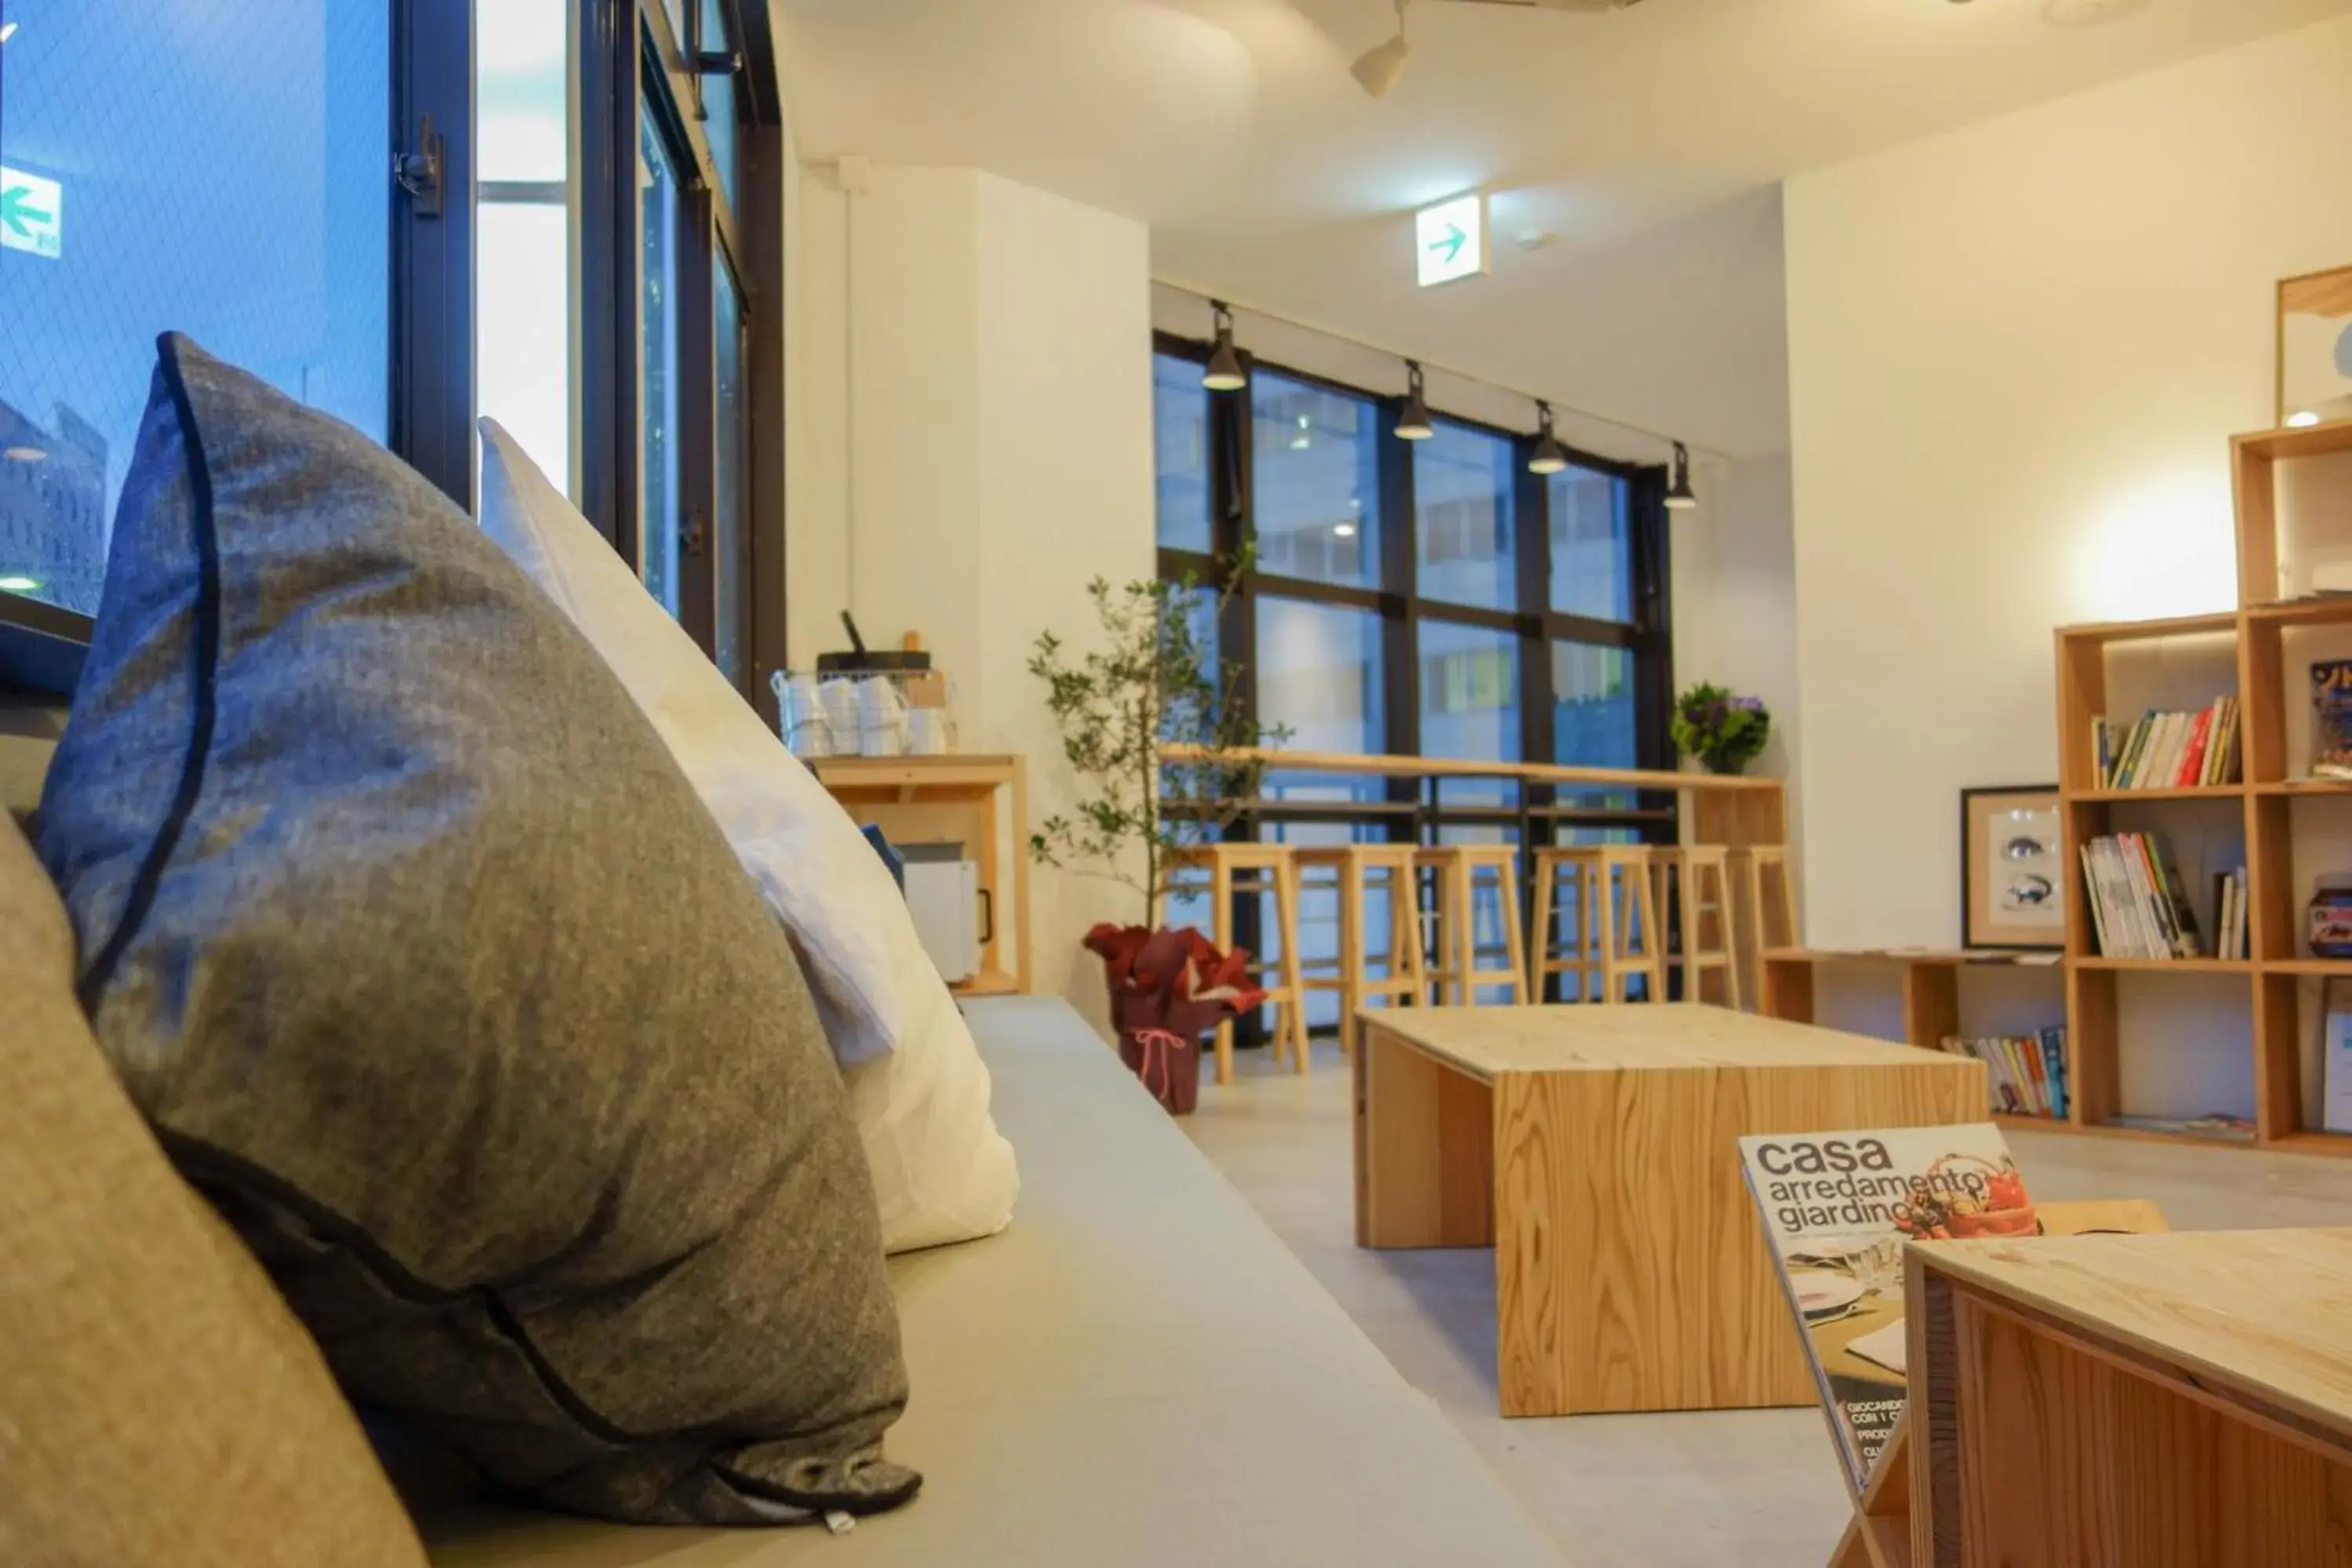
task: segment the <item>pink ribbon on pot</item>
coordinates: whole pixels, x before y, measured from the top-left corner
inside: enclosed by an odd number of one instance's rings
[[[1148,1028],[1134,1031],[1131,1037],[1137,1042],[1140,1058],[1136,1074],[1156,1099],[1165,1100],[1172,1091],[1172,1062],[1171,1053],[1181,1049],[1186,1042],[1166,1029]],[[1155,1073],[1159,1081],[1154,1085]]]

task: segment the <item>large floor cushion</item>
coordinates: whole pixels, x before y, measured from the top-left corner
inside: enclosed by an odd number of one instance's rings
[[[429,1511],[425,1532],[436,1568],[1560,1568],[1556,1550],[1429,1400],[1412,1388],[1069,1007],[1057,1000],[1006,999],[969,1004],[971,1022],[996,1081],[997,1119],[1024,1153],[1024,1217],[1001,1237],[893,1262],[915,1396],[892,1444],[929,1478],[917,1504],[835,1540],[802,1532],[694,1543],[470,1506]]]

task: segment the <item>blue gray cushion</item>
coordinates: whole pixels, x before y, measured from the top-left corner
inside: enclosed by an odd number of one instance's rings
[[[41,801],[38,849],[65,894],[80,944],[79,990],[107,1055],[173,1158],[252,1245],[355,1397],[395,1410],[467,1451],[499,1482],[561,1506],[630,1521],[756,1523],[836,1508],[869,1512],[906,1500],[918,1478],[880,1457],[906,1391],[871,1188],[842,1085],[784,936],[651,728],[567,620],[442,496],[362,436],[168,337],[118,519],[90,659]]]

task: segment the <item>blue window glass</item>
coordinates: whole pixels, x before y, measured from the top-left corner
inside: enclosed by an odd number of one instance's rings
[[[1413,452],[1419,593],[1423,597],[1492,609],[1515,610],[1518,607],[1517,570],[1515,540],[1517,462],[1514,444],[1508,439],[1440,421],[1432,438],[1414,444]]]
[[[480,412],[498,420],[551,479],[578,497],[572,460],[574,402],[572,352],[571,40],[567,0],[500,0],[500,4],[478,7],[474,32],[477,83],[477,403]]]
[[[1630,768],[1638,765],[1633,657],[1626,648],[1557,641],[1550,647],[1554,698],[1555,761],[1562,764]]]
[[[1572,468],[1549,477],[1550,601],[1554,611],[1614,622],[1633,621],[1630,503],[1630,486],[1623,480],[1605,474]]]
[[[1377,587],[1381,583],[1377,410],[1371,401],[1260,369],[1251,379],[1255,514],[1259,568],[1265,574],[1344,585]]]
[[[1208,553],[1212,549],[1209,441],[1210,394],[1201,384],[1201,366],[1190,361],[1160,353],[1154,360],[1154,404],[1159,542],[1163,547]]]
[[[681,612],[680,546],[682,517],[679,466],[677,275],[680,186],[672,156],[649,103],[643,110],[639,174],[641,273],[640,416],[641,436],[641,567],[647,590],[675,616]]]
[[[1421,622],[1418,654],[1421,680],[1421,754],[1427,757],[1511,762],[1520,760],[1522,729],[1517,639],[1511,634],[1485,627],[1429,619]],[[1505,780],[1447,781],[1440,786],[1442,805],[1509,806],[1517,802],[1517,784]]]
[[[715,73],[702,77],[705,134],[725,198],[731,207],[736,202],[738,190],[737,80],[733,73]],[[702,14],[701,49],[707,56],[732,52],[738,47],[729,30],[722,0],[700,0]]]
[[[11,0],[4,9],[15,30],[0,48],[0,581],[8,591],[87,613],[96,609],[111,515],[149,392],[158,333],[183,331],[213,353],[382,441],[389,412],[391,22],[389,0],[296,5],[224,0],[195,7]]]
[[[720,669],[740,687],[746,673],[742,584],[732,566],[745,559],[749,405],[743,374],[743,312],[739,285],[723,257],[714,257],[714,340],[716,369],[714,444],[715,472],[713,552],[718,563],[714,658]]]
[[[1288,729],[1287,750],[1361,754],[1385,751],[1385,715],[1380,617],[1368,611],[1267,595],[1257,599],[1256,634],[1257,710],[1261,722]],[[1293,801],[1378,800],[1384,795],[1381,780],[1344,775],[1312,775],[1286,770],[1268,773],[1268,795]]]

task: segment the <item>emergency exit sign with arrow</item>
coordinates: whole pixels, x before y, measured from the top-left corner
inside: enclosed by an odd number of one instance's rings
[[[0,164],[0,248],[18,250],[54,259],[61,256],[62,185],[57,182]]]
[[[1486,199],[1482,194],[1473,193],[1418,211],[1415,220],[1418,282],[1424,289],[1487,271],[1486,220]]]

